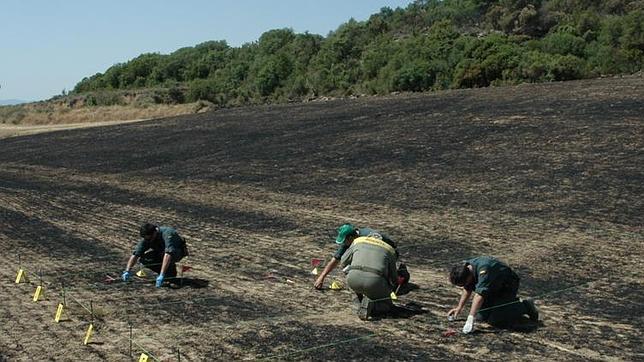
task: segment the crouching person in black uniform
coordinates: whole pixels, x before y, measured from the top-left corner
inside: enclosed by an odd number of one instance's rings
[[[517,296],[519,285],[519,276],[507,265],[492,257],[482,256],[467,260],[453,267],[450,276],[450,283],[464,288],[457,306],[448,312],[448,318],[453,318],[457,316],[471,296],[474,295],[468,317],[462,332],[468,334],[473,331],[475,319],[485,321],[494,326],[503,328],[509,327],[524,315],[528,315],[535,323],[538,319],[538,312],[532,300],[520,300]]]
[[[156,281],[156,288],[161,287],[166,279],[171,279],[175,278],[177,274],[176,265],[182,258],[188,255],[188,251],[184,239],[180,237],[176,230],[172,227],[158,226],[148,223],[144,223],[140,229],[140,234],[142,238],[136,246],[130,258],[122,275],[123,281],[128,281],[132,275],[131,268],[140,260],[141,264],[158,273]]]

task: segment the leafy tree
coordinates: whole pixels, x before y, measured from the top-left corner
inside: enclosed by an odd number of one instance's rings
[[[394,91],[423,91],[456,87],[481,87],[508,83],[564,80],[639,71],[644,64],[644,6],[640,0],[416,0],[405,8],[382,8],[366,21],[349,20],[324,37],[307,33],[299,34],[290,29],[276,29],[265,32],[257,41],[232,48],[224,41],[208,41],[167,54],[148,53],[110,67],[104,72],[81,79],[71,94],[87,93],[87,104],[117,104],[124,101],[116,90],[154,87],[154,101],[166,103],[206,100],[222,106],[274,102],[316,95],[383,94]]]
[[[542,41],[542,48],[544,52],[555,54],[566,55],[568,54],[576,56],[583,56],[585,51],[586,41],[582,38],[566,32],[556,32],[548,35]]]
[[[287,77],[291,68],[290,60],[285,55],[276,55],[263,62],[261,67],[257,73],[255,82],[259,92],[263,96],[269,96],[276,88],[280,86]]]
[[[395,90],[406,91],[419,91],[431,89],[432,86],[435,80],[435,75],[429,62],[424,60],[414,60],[403,65],[396,73],[393,80],[393,87]]]

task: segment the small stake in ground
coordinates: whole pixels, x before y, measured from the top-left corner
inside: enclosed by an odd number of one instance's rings
[[[38,285],[33,296],[33,301],[37,303],[40,298],[42,293],[42,286]]]
[[[147,362],[148,360],[148,355],[144,353],[142,353],[139,358],[138,362]]]
[[[64,307],[63,303],[59,303],[58,306],[57,311],[55,317],[55,322],[58,323],[59,323],[63,312]]]
[[[92,335],[93,331],[93,325],[94,324],[90,323],[87,331],[85,336],[83,344],[86,345],[88,344]]]
[[[18,284],[22,282],[26,282],[26,277],[23,269],[21,267],[18,271],[15,281],[16,284]]]
[[[33,301],[36,302],[39,300],[42,294],[43,290],[42,270],[39,270],[38,274],[39,276],[39,286],[37,287],[33,297]]]

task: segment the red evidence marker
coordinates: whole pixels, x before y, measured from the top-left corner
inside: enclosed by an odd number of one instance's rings
[[[448,328],[444,333],[443,331],[442,336],[445,337],[449,337],[453,336],[457,334],[456,330],[452,329],[453,328]]]
[[[323,259],[313,258],[311,260],[311,266],[315,268],[316,267],[320,265],[323,261]]]

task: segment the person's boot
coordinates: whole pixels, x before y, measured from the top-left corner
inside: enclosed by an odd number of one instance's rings
[[[360,311],[361,305],[362,300],[363,296],[359,294],[355,294],[353,297],[352,302],[352,309],[353,309],[355,313],[358,313]]]
[[[370,299],[365,296],[364,296],[361,303],[360,308],[358,311],[358,316],[361,320],[365,320],[366,321],[371,316],[373,308],[373,303]]]
[[[370,315],[372,317],[383,317],[387,315],[392,311],[394,306],[393,302],[389,299],[385,300],[380,300],[376,302],[371,301],[373,302],[370,303],[374,306],[371,308]]]
[[[526,308],[527,313],[531,321],[536,322],[537,322],[539,318],[539,314],[538,310],[535,305],[533,299],[524,299],[523,302]]]

